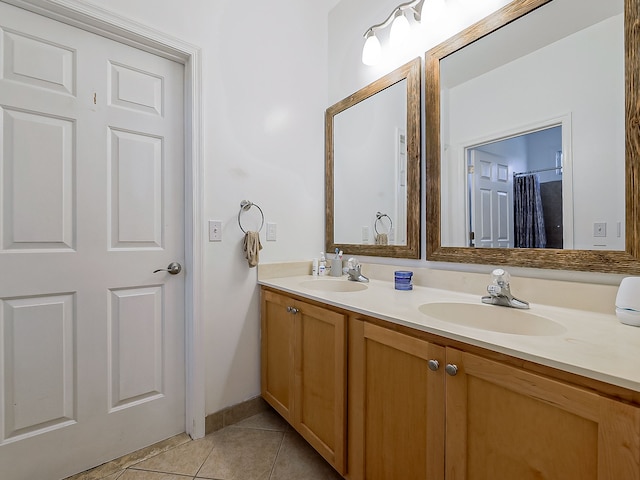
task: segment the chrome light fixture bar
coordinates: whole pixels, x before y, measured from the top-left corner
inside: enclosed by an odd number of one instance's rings
[[[371,27],[364,33],[365,42],[362,54],[362,62],[366,65],[374,65],[379,61],[382,51],[381,45],[379,40],[376,36],[376,31],[383,29],[391,25],[390,36],[390,43],[394,46],[402,45],[407,39],[410,33],[410,27],[409,22],[405,14],[407,11],[412,14],[415,21],[420,23],[422,14],[422,8],[425,0],[414,0],[403,4],[395,8],[387,18],[381,23]]]

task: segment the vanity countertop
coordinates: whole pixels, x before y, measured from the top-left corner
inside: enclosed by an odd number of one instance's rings
[[[305,287],[304,282],[322,282],[327,280],[348,282],[345,275],[338,279],[334,277],[313,277],[308,274],[258,280],[259,284],[330,305],[480,347],[640,392],[640,328],[621,324],[615,315],[536,304],[532,304],[528,312],[553,320],[566,328],[566,332],[554,335],[534,336],[502,333],[468,327],[437,319],[420,312],[419,308],[422,304],[439,302],[481,303],[480,296],[414,285],[411,291],[395,291],[393,282],[372,279],[365,290],[353,292],[337,292]],[[507,308],[487,305],[486,308]]]

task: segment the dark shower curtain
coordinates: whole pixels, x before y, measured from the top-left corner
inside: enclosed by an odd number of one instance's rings
[[[538,175],[532,174],[514,177],[514,224],[515,248],[546,248],[546,238],[539,179]]]

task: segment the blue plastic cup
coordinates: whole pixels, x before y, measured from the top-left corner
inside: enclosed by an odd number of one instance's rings
[[[395,290],[412,290],[413,287],[411,282],[412,278],[413,272],[409,271],[394,271],[395,281]]]

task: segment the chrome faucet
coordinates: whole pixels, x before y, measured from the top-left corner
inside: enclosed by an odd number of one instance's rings
[[[361,270],[361,266],[357,259],[353,258],[349,258],[347,264],[347,268],[348,280],[353,281],[367,283],[369,282],[369,279],[363,275],[362,276]]]
[[[491,275],[492,279],[492,283],[487,288],[488,295],[482,297],[482,302],[488,304],[503,306],[522,309],[529,309],[529,303],[525,301],[517,299],[511,294],[509,282],[510,277],[509,273],[502,269],[499,268],[492,271]]]

